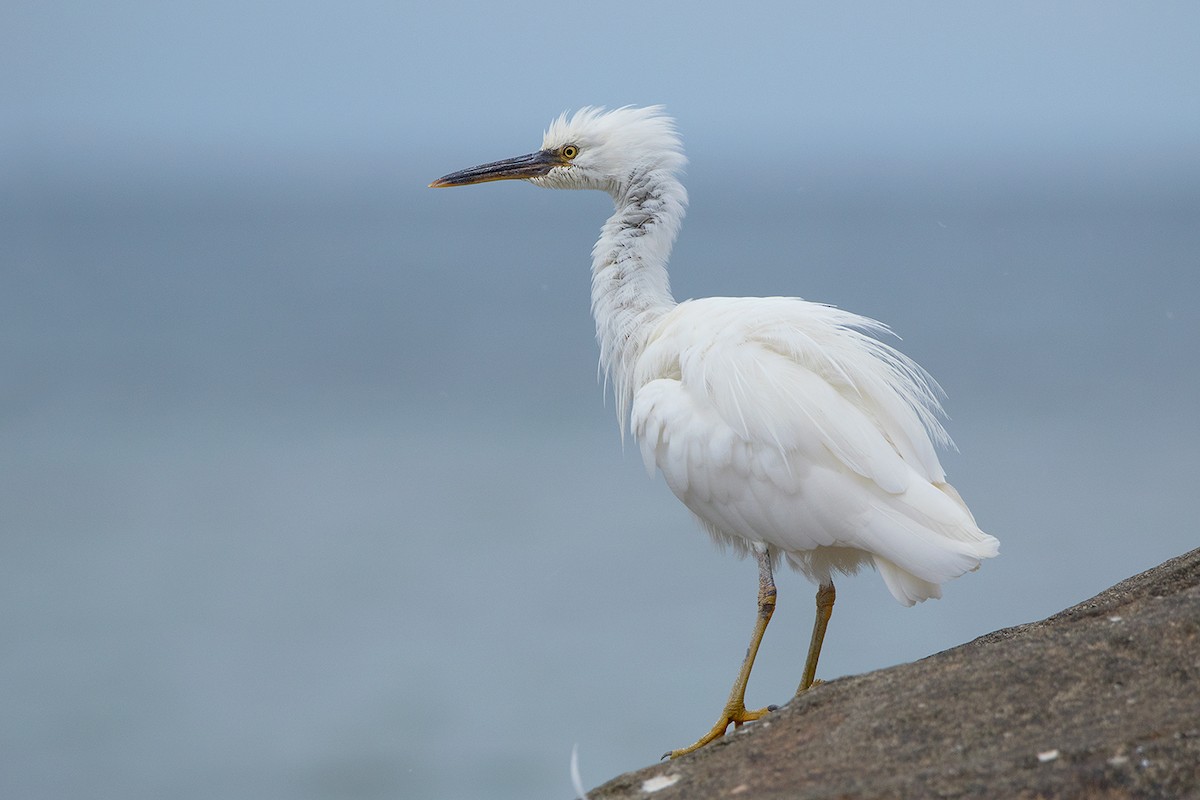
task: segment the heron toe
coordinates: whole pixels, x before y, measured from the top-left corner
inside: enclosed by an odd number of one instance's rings
[[[759,719],[777,708],[776,706],[769,706],[753,711],[747,710],[743,705],[739,704],[734,706],[726,706],[722,713],[722,717],[718,721],[710,730],[695,743],[685,748],[674,750],[664,754],[664,758],[674,759],[697,750],[717,739],[723,737],[728,727],[731,723],[736,727]]]

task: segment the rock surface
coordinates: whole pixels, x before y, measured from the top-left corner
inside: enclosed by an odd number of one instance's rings
[[[1200,798],[1200,552],[1199,548],[1123,582],[1085,602],[1042,621],[1004,629],[917,662],[822,684],[771,715],[689,756],[623,775],[589,792],[589,800],[747,798],[1020,798]]]

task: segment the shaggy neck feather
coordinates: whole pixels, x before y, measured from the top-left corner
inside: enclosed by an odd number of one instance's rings
[[[613,384],[618,416],[623,425],[634,392],[633,373],[637,360],[657,322],[676,305],[669,286],[667,261],[685,212],[687,197],[682,184],[667,170],[650,170],[633,175],[628,182],[612,191],[616,211],[604,225],[593,251],[592,284],[592,307],[600,350],[600,363],[606,377]]]

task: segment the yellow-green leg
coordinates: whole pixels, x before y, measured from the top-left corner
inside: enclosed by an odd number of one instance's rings
[[[810,646],[802,679],[797,691],[797,695],[809,689],[815,682],[815,674],[820,653],[828,624],[836,598],[835,588],[831,579],[819,586],[816,596],[816,616]]]
[[[754,661],[765,631],[774,611],[776,600],[776,589],[773,579],[770,554],[765,545],[754,547],[759,569],[758,611],[750,643],[739,673],[717,723],[692,746],[668,752],[664,757],[675,758],[694,751],[723,736],[730,723],[738,727],[747,722],[756,720],[767,714],[770,708],[747,711],[744,702],[744,696]]]

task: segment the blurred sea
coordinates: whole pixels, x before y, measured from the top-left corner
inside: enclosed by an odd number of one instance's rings
[[[695,739],[715,718],[739,662],[754,612],[755,568],[714,550],[659,480],[647,481],[635,447],[624,445],[597,380],[588,299],[588,251],[608,208],[606,197],[546,192],[510,185],[431,193],[423,184],[457,162],[413,172],[144,174],[98,169],[84,180],[15,178],[0,195],[0,647],[0,796],[14,798],[568,798],[570,747],[578,742],[585,784],[593,785]],[[820,672],[827,679],[921,657],[1001,627],[1045,616],[1199,543],[1192,509],[1200,388],[1200,186],[1194,167],[1091,183],[1042,163],[1017,172],[856,174],[799,163],[797,184],[754,185],[742,163],[692,170],[692,209],[672,264],[677,296],[795,293],[880,318],[904,337],[901,347],[940,379],[960,452],[946,455],[947,469],[985,529],[1002,539],[1002,557],[947,587],[945,600],[903,610],[870,573],[843,581]],[[813,586],[785,574],[777,614],[749,689],[750,703],[784,702],[795,688],[810,624]]]

